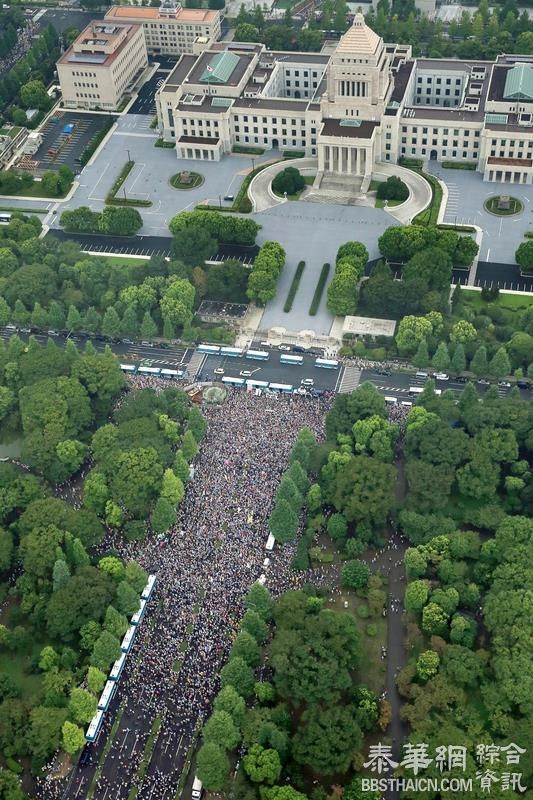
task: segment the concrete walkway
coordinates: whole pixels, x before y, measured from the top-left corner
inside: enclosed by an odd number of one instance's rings
[[[304,176],[316,173],[318,166],[318,160],[314,158],[298,158],[296,159],[286,159],[273,164],[260,172],[253,178],[248,188],[248,195],[253,207],[253,211],[257,213],[288,202],[285,198],[280,198],[272,192],[271,184],[276,175],[288,167],[296,167]]]

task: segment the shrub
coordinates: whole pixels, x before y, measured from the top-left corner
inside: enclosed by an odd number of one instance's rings
[[[285,193],[288,195],[292,195],[303,189],[305,185],[305,181],[297,168],[293,167],[288,167],[276,175],[272,183],[272,187],[275,192],[282,195]]]
[[[377,635],[377,625],[374,623],[369,623],[366,627],[366,632],[368,636],[373,637]]]
[[[386,181],[379,184],[377,191],[377,197],[380,199],[403,201],[407,199],[409,195],[409,190],[405,183],[401,179],[396,176],[390,176]]]

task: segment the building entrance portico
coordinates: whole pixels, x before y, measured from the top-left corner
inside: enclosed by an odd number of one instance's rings
[[[367,149],[363,148],[347,146],[328,145],[319,146],[319,170],[329,174],[364,176],[366,171],[367,161]]]

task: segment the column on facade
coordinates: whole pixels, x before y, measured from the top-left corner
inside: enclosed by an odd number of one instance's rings
[[[353,148],[349,147],[348,150],[347,166],[347,170],[348,174],[352,174],[352,158]]]

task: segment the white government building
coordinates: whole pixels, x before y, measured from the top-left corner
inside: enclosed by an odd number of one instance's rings
[[[333,54],[268,51],[263,44],[197,41],[194,54],[183,55],[156,95],[159,131],[165,141],[175,141],[177,158],[218,160],[236,145],[301,152],[318,160],[317,186],[323,180],[340,183],[350,176],[350,184],[366,192],[375,163],[398,161],[399,157],[474,162],[486,181],[532,184],[533,178],[533,56],[505,55],[494,61],[413,59],[410,45],[385,44],[357,13],[352,26],[341,38]]]

